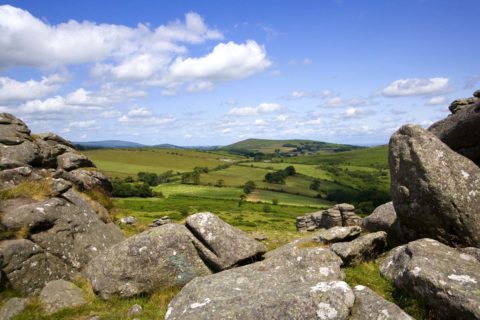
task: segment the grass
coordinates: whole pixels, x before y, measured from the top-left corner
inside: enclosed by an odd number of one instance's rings
[[[204,167],[213,168],[226,163],[226,159],[233,161],[241,159],[237,156],[191,150],[171,149],[151,149],[145,148],[143,149],[102,149],[85,151],[84,153],[96,164],[98,168],[106,173],[111,177],[115,177],[124,178],[128,176],[135,176],[139,172],[152,172],[158,174],[172,169],[175,173],[180,172],[192,171],[194,167]]]
[[[380,273],[378,262],[367,262],[353,267],[345,268],[346,281],[352,288],[358,285],[362,285],[368,287],[387,300],[396,304],[407,313],[418,320],[431,319],[428,308],[422,303],[407,293],[396,289],[390,281],[382,277]]]
[[[292,165],[295,167],[297,173],[298,173],[315,178],[318,178],[324,180],[330,180],[328,181],[334,180],[329,172],[318,167],[314,165],[300,164],[291,163],[287,162],[272,162],[268,163],[262,162],[244,162],[238,165],[255,168],[261,168],[273,170],[284,170],[287,166]]]
[[[108,300],[103,300],[95,296],[89,284],[83,280],[74,281],[84,292],[85,299],[87,300],[87,304],[78,307],[63,309],[53,314],[46,314],[44,311],[38,298],[33,298],[28,305],[25,311],[13,319],[16,320],[29,320],[33,319],[38,320],[84,320],[89,319],[94,316],[98,316],[101,320],[130,320],[133,318],[127,316],[129,309],[135,304],[141,305],[143,309],[143,314],[134,316],[135,318],[144,319],[163,320],[167,309],[168,304],[175,296],[179,292],[180,288],[169,288],[157,291],[150,295],[145,295],[133,298],[124,299],[116,298]],[[2,303],[8,299],[18,295],[11,290],[3,290],[0,294],[0,300]]]
[[[277,205],[270,205],[271,212],[263,212],[264,204],[260,203],[245,202],[239,207],[239,200],[219,199],[214,199],[183,195],[172,195],[166,199],[154,198],[145,199],[139,198],[123,198],[114,200],[115,205],[118,209],[117,217],[128,215],[136,216],[139,220],[140,224],[147,225],[154,219],[167,215],[173,220],[178,222],[183,221],[188,214],[209,211],[216,214],[225,221],[246,231],[260,231],[271,230],[275,231],[292,232],[296,231],[295,224],[295,218],[300,215],[318,210],[318,207]],[[186,210],[187,215],[183,214]]]
[[[257,183],[261,183],[265,176],[270,170],[259,168],[253,168],[242,166],[233,165],[223,170],[216,171],[201,175],[200,180],[201,184],[208,184],[215,185],[219,179],[224,180],[225,186],[238,187],[243,186],[247,181],[251,180]]]
[[[51,180],[47,179],[40,179],[42,180],[29,181],[25,181],[20,183],[14,187],[6,189],[0,190],[0,199],[6,200],[7,199],[12,199],[22,197],[26,197],[31,198],[38,201],[45,200],[52,196]]]
[[[231,199],[238,200],[241,194],[243,194],[243,190],[239,188],[229,187],[217,187],[201,185],[172,184],[161,184],[153,188],[155,191],[160,192],[166,197],[169,197],[173,195],[182,195],[195,196],[204,198],[227,199]]]

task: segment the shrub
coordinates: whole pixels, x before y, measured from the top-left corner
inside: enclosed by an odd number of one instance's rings
[[[189,207],[181,207],[179,211],[182,217],[187,217],[189,214]]]
[[[263,208],[263,212],[268,213],[272,211],[272,209],[270,205],[268,204],[264,204]]]
[[[279,204],[279,200],[277,199],[272,199],[272,204],[274,205],[278,205]]]
[[[256,185],[254,181],[247,181],[243,187],[243,192],[244,190],[245,194],[250,194],[256,187]]]

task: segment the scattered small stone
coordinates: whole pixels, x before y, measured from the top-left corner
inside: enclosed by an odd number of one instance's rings
[[[127,216],[120,219],[120,221],[121,223],[129,225],[133,225],[137,223],[138,222],[137,218],[136,218],[132,216]]]
[[[24,298],[18,298],[14,297],[16,298],[11,298],[5,303],[3,305],[0,309],[0,320],[9,320],[13,318],[17,315],[24,311],[28,302],[28,299]]]
[[[172,220],[168,217],[170,216],[164,216],[158,219],[154,219],[150,225],[148,226],[152,228],[154,227],[158,227],[167,224],[172,223]]]
[[[253,232],[251,235],[255,240],[259,241],[263,241],[268,240],[268,238],[265,234],[258,232]]]
[[[129,317],[141,315],[143,314],[143,309],[141,305],[138,304],[134,304],[130,309],[127,314],[128,316]]]

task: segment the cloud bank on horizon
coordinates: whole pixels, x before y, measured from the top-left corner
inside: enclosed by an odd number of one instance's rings
[[[427,36],[439,30],[406,30],[382,20],[376,22],[390,30],[380,30],[371,24],[378,12],[371,7],[345,2],[314,4],[302,1],[297,5],[282,3],[278,12],[271,12],[266,4],[258,8],[259,14],[250,16],[248,9],[255,4],[247,1],[243,12],[190,3],[180,16],[144,22],[147,11],[132,13],[135,23],[118,21],[107,15],[104,22],[88,17],[71,17],[65,9],[48,16],[48,2],[42,3],[44,8],[0,5],[0,111],[10,112],[26,120],[34,131],[55,131],[75,141],[86,140],[121,139],[153,144],[166,142],[187,145],[225,144],[249,137],[276,138],[303,138],[355,144],[386,143],[391,133],[404,123],[413,122],[426,126],[448,114],[448,103],[455,98],[469,95],[480,83],[479,71],[472,68],[480,45],[470,41],[468,19],[464,19],[466,26],[447,29],[441,39]],[[437,15],[450,13],[451,0],[439,3],[392,1],[383,10],[396,10],[398,16],[407,15],[412,6],[417,6],[419,11],[413,24],[425,27],[422,11],[438,10]],[[448,21],[437,21],[439,27],[451,28]],[[467,41],[469,45],[461,49],[453,43]],[[460,12],[472,12],[465,2],[465,8],[455,8]],[[438,46],[457,48],[438,51]],[[330,20],[320,18],[327,13]]]

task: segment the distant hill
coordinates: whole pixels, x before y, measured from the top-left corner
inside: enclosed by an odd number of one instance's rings
[[[246,139],[219,149],[234,152],[249,152],[274,153],[278,152],[290,154],[311,154],[321,152],[332,152],[347,151],[362,148],[357,146],[330,143],[311,140],[302,140],[298,139],[282,140],[254,139]]]
[[[79,142],[73,142],[73,143],[77,148],[82,149],[87,149],[108,148],[140,148],[147,147],[147,146],[142,144],[133,142],[117,140],[103,140],[105,141],[101,141]]]

